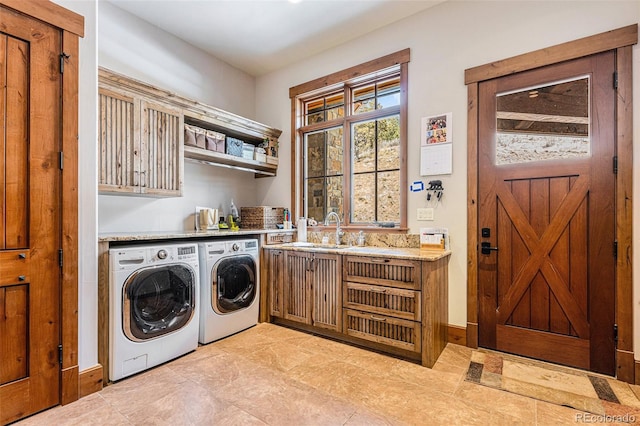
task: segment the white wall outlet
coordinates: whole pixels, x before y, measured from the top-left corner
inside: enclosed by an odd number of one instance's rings
[[[422,221],[433,221],[434,219],[434,208],[418,208],[417,211],[417,220]]]

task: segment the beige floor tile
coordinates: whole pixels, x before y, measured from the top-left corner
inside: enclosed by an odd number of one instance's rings
[[[473,351],[473,349],[454,344],[447,344],[433,367],[433,370],[438,371],[447,372],[460,375],[461,377],[466,374]]]
[[[584,416],[588,414],[571,408],[549,403],[542,401],[536,401],[536,419],[537,425],[543,426],[562,425],[566,425],[580,423],[578,420],[580,416]]]
[[[418,385],[431,388],[447,394],[453,394],[462,379],[459,374],[446,371],[439,371],[406,361],[399,360],[390,370],[390,376],[394,377],[400,380],[418,384]]]
[[[454,393],[456,397],[496,413],[497,417],[501,415],[508,416],[509,419],[516,420],[525,424],[535,422],[535,417],[533,414],[535,411],[535,401],[534,399],[511,393],[502,391],[473,383],[463,381]]]
[[[58,425],[62,426],[71,425],[111,425],[118,426],[131,424],[126,418],[106,402],[99,393],[95,393],[65,406],[59,406],[35,415],[25,420],[19,422],[20,426]]]
[[[369,410],[365,409],[360,409],[351,416],[345,424],[345,426],[402,426],[407,424],[397,419],[390,419],[381,414],[375,413]]]
[[[288,372],[288,376],[297,381],[329,394],[357,404],[366,404],[372,397],[372,393],[369,388],[380,379],[374,375],[352,364],[332,359],[331,360],[312,364],[301,365],[294,368]]]
[[[163,365],[144,372],[137,375],[126,378],[113,385],[105,387],[100,393],[107,403],[108,403],[121,413],[126,416],[140,408],[156,401],[159,396],[174,392],[180,391],[187,380],[182,374],[177,373],[168,366]]]
[[[214,389],[207,388],[187,380],[181,386],[179,390],[158,393],[153,401],[148,401],[143,405],[136,404],[134,409],[127,409],[126,417],[133,424],[140,425],[144,424],[173,425],[192,425],[205,424],[229,407],[228,403],[218,398]]]
[[[287,371],[299,365],[309,361],[315,354],[299,346],[292,344],[287,339],[277,345],[271,345],[262,347],[255,351],[249,352],[241,356],[260,365],[282,371]]]
[[[224,400],[238,407],[268,424],[277,425],[327,424],[343,424],[356,412],[357,407],[341,399],[317,389],[298,382],[277,371],[259,367],[252,375],[243,375],[232,384],[218,390],[218,392]]]

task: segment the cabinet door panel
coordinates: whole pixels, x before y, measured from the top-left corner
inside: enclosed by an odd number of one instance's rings
[[[174,196],[180,196],[182,188],[183,147],[182,149],[183,127],[184,123],[182,114],[177,110],[171,109],[142,100],[141,105],[142,120],[141,161],[141,192],[146,194]]]
[[[289,251],[285,255],[285,263],[286,267],[285,272],[284,293],[284,318],[290,320],[300,322],[307,324],[311,324],[311,311],[310,290],[308,273],[309,265],[309,260],[307,255]]]
[[[99,144],[99,190],[111,192],[138,192],[140,167],[138,146],[139,142],[139,126],[136,118],[139,114],[139,103],[129,96],[101,88],[99,94],[100,117],[98,122]]]
[[[283,317],[283,303],[284,267],[284,252],[280,250],[265,249],[265,256],[267,267],[267,283],[269,291],[269,314],[276,317]]]
[[[313,260],[313,277],[312,284],[313,290],[313,309],[312,313],[314,326],[341,331],[341,308],[342,302],[341,281],[341,256],[315,253]]]

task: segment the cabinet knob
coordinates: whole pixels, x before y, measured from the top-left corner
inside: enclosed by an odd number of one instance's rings
[[[24,253],[19,253],[18,255],[19,259],[26,259],[26,254]]]
[[[19,277],[18,275],[18,280],[21,281],[25,281],[26,277],[27,276],[21,275]]]

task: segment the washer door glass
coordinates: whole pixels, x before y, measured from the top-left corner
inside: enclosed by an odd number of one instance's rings
[[[239,255],[237,256],[224,258],[214,265],[212,273],[213,281],[212,302],[212,306],[215,312],[223,314],[243,309],[251,305],[256,296],[256,264],[254,258],[249,255]]]
[[[123,287],[123,325],[125,336],[134,341],[141,341],[155,338],[179,329],[188,324],[194,314],[195,304],[195,275],[192,268],[185,265],[173,264],[139,270],[128,278]]]

